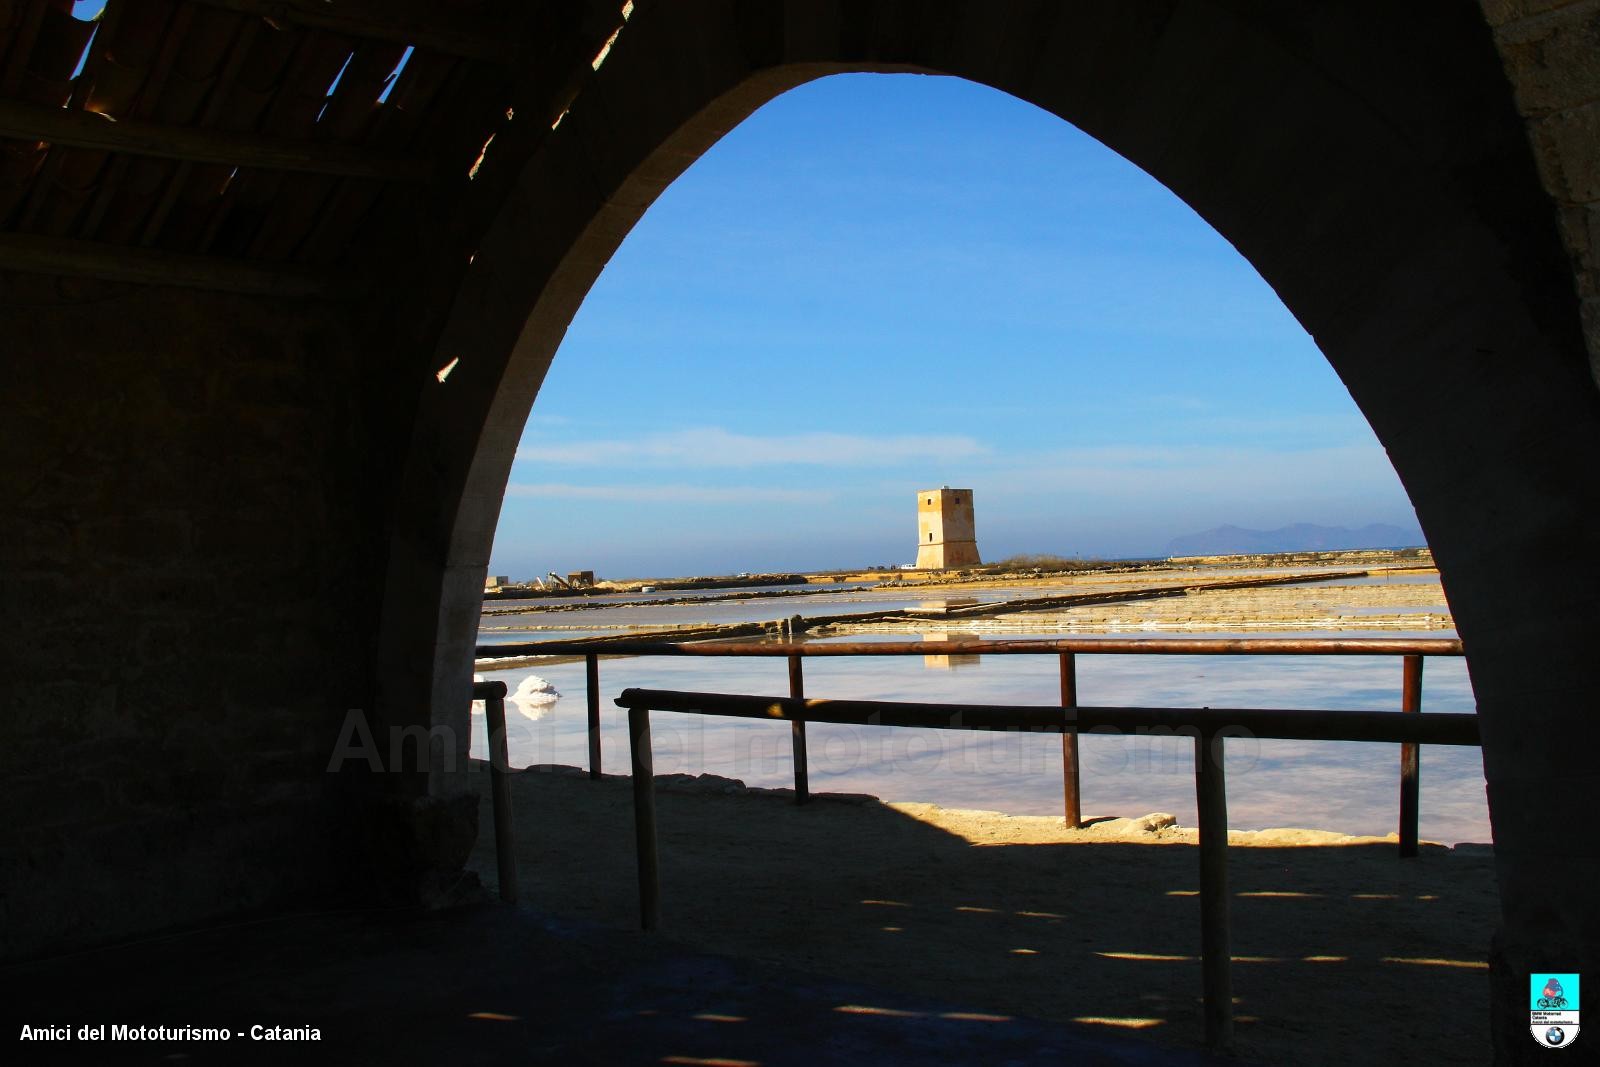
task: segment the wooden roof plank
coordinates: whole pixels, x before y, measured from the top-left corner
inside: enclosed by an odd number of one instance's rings
[[[0,0],[0,79],[8,68],[7,57],[11,54],[15,42],[26,28],[38,5],[32,0]]]
[[[313,226],[319,201],[305,203],[306,185],[325,192],[329,187],[322,179],[292,175],[279,170],[242,169],[231,182],[217,208],[206,238],[196,251],[254,258],[257,240],[264,236],[273,247],[294,247]],[[293,59],[284,70],[258,129],[265,135],[323,143],[318,123],[334,83],[340,82],[360,42],[342,34],[313,29],[297,32],[298,41]],[[275,232],[267,234],[269,218]]]
[[[283,73],[259,128],[261,132],[282,137],[311,137],[315,135],[318,117],[327,102],[331,85],[341,77],[359,42],[341,35],[313,31],[302,35],[293,60]]]
[[[251,250],[252,257],[269,259],[292,258],[300,261],[331,262],[342,257],[355,222],[371,205],[378,185],[368,180],[347,178],[333,182],[301,176],[277,198]],[[315,126],[316,134],[336,140],[376,146],[377,119],[386,109],[379,99],[407,50],[389,42],[362,42],[356,47]],[[358,212],[354,219],[345,216],[346,212]],[[327,183],[316,187],[310,183],[321,180]]]
[[[259,18],[242,19],[235,27],[223,57],[219,62],[198,125],[211,127],[222,114],[225,104],[249,54],[257,32],[264,24]],[[176,171],[168,178],[157,202],[145,220],[139,243],[148,246],[156,243],[181,195],[188,185],[196,164],[191,161],[177,163]]]
[[[163,124],[134,119],[114,121],[99,115],[0,100],[0,137],[204,163],[339,176],[373,178],[388,181],[428,181],[432,168],[426,160],[374,152],[360,147]]]
[[[416,133],[462,61],[451,57],[418,51],[414,53],[380,112],[373,133],[373,143],[392,148],[408,147],[414,143]]]
[[[232,181],[233,169],[216,165],[186,164],[181,166],[189,172],[174,177],[177,195],[158,232],[147,231],[139,243],[183,251],[193,251],[201,248]]]
[[[404,48],[388,43],[360,45],[356,48],[343,72],[336,90],[326,101],[326,106],[317,122],[317,133],[330,139],[348,142],[365,142],[383,105],[377,99],[387,84],[388,77],[400,61]]]
[[[347,275],[289,264],[261,264],[209,256],[199,256],[74,239],[9,233],[0,235],[0,270],[94,278],[109,281],[194,288],[255,295],[344,299],[358,297],[363,289]]]
[[[244,132],[258,129],[288,69],[292,64],[303,34],[299,31],[282,29],[260,19],[251,19],[245,24],[249,34],[246,48],[240,59],[241,67],[229,90],[213,100],[217,109],[209,125]]]
[[[48,6],[47,0],[33,0],[10,25],[3,66],[0,70],[0,95],[14,95],[20,86],[31,56],[32,49],[42,27]]]
[[[93,96],[87,110],[178,125],[209,125],[201,113],[205,101],[212,92],[242,24],[259,22],[232,13],[185,5],[180,33],[176,21],[169,46],[156,60],[165,73],[150,78],[142,92],[122,108],[97,107]],[[187,163],[123,153],[115,156],[107,175],[76,233],[86,239],[136,241],[145,220],[156,211],[163,191]]]
[[[46,145],[46,155],[28,190],[27,198],[15,222],[15,228],[28,231],[51,233],[67,233],[80,215],[105,167],[107,155],[99,151],[75,151],[59,145]],[[71,33],[83,35],[83,44],[74,56],[69,54],[59,59],[81,69],[78,73],[66,75],[70,93],[63,105],[69,111],[81,110],[107,55],[107,39],[116,32],[121,7],[108,7],[95,20],[86,21],[73,18],[68,11],[62,11],[71,21]]]
[[[205,109],[220,87],[222,76],[236,60],[236,43],[247,26],[260,26],[260,20],[242,18],[231,13],[197,8],[195,18],[174,58],[167,82],[159,99],[140,117],[176,124],[212,125]]]
[[[325,205],[337,188],[337,180],[322,177],[302,175],[286,180],[264,208],[260,225],[247,249],[249,258],[270,261],[288,260],[309,234],[314,232]]]
[[[26,199],[33,180],[41,166],[45,157],[44,147],[36,141],[23,142],[0,139],[0,226],[5,225]]]
[[[53,8],[46,8],[29,54],[24,58],[16,86],[0,92],[49,106],[64,105],[71,96],[73,85],[72,74],[95,32],[95,24],[74,19],[70,14]]]
[[[396,149],[432,147],[417,132],[434,113],[435,104],[452,78],[458,77],[469,61],[439,53],[416,51],[402,71],[387,101],[380,107],[367,139],[369,145]],[[295,252],[297,261],[326,264],[346,257],[390,186],[355,179],[346,179],[326,206],[316,227]],[[416,210],[413,193],[405,210]]]
[[[296,261],[314,263],[330,263],[346,257],[363,222],[377,201],[384,187],[369,181],[347,179],[340,182],[339,187],[324,207],[315,227],[294,252]]]
[[[79,80],[85,84],[75,87],[76,106],[83,110],[120,117],[131,112],[136,102],[151,95],[146,88],[148,80],[163,75],[162,54],[170,51],[169,39],[184,34],[194,9],[185,6],[180,8],[169,0],[157,0],[153,2],[118,0],[108,4],[100,18],[101,26],[94,41],[92,53]]]
[[[229,0],[195,0],[200,3],[267,18],[274,22],[333,31],[338,33],[504,64],[515,62],[519,51],[517,35],[480,17],[474,17],[419,0]]]

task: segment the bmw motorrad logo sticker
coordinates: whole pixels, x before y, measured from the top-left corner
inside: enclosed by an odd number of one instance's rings
[[[1575,973],[1534,973],[1530,978],[1530,1029],[1535,1041],[1548,1048],[1564,1048],[1574,1043],[1579,1033],[1579,975]]]

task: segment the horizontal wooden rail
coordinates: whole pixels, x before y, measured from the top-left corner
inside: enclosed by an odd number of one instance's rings
[[[1012,730],[1057,733],[1065,731],[1154,731],[1209,733],[1231,732],[1231,736],[1281,739],[1467,745],[1479,745],[1477,715],[1456,713],[1410,714],[1400,712],[1324,710],[1120,707],[944,704],[792,698],[629,688],[614,700],[619,707],[736,717],[856,725],[977,730]]]
[[[604,638],[478,646],[477,657],[522,665],[541,656],[582,656],[587,663],[591,777],[600,775],[598,692],[598,656],[685,656],[787,658],[793,698],[803,694],[803,658],[808,656],[1055,655],[1060,659],[1060,704],[1067,708],[1077,704],[1076,655],[1138,655],[1401,656],[1405,666],[1402,711],[1421,711],[1421,665],[1423,656],[1463,656],[1461,641],[1448,638],[1092,638],[926,641],[836,641],[827,643],[786,640],[749,641]],[[1081,785],[1077,737],[1084,730],[1120,728],[1107,723],[1075,719],[1068,724],[984,725],[984,729],[1022,728],[1052,730],[1062,735],[1063,812],[1069,826],[1081,821]],[[1399,852],[1403,859],[1417,855],[1419,741],[1402,740]],[[793,720],[795,795],[802,804],[809,792],[804,725],[808,718],[828,722],[814,713]],[[1293,735],[1303,739],[1325,739],[1303,716],[1338,714],[1340,729],[1351,728],[1356,721],[1349,712],[1296,712],[1297,721],[1270,728],[1315,731]],[[1198,722],[1178,723],[1170,718],[1142,728],[1191,731],[1205,728]],[[995,721],[991,710],[969,708],[968,723]],[[1229,723],[1228,727],[1261,736],[1281,736],[1257,731],[1258,721]],[[1429,716],[1428,731],[1449,730],[1439,716]],[[1125,709],[1171,716],[1168,709]],[[931,721],[920,724],[937,728],[951,724]],[[1428,742],[1474,744],[1476,740],[1445,741]]]
[[[1308,638],[1302,639],[1206,638],[1068,638],[1056,639],[951,640],[934,643],[918,641],[841,641],[837,642],[751,641],[608,641],[602,649],[583,640],[531,642],[477,646],[476,655],[484,659],[548,655],[584,655],[597,651],[609,656],[659,656],[802,657],[956,654],[1013,655],[1070,653],[1120,655],[1408,655],[1463,656],[1459,638]]]
[[[941,641],[935,646],[925,641],[875,641],[715,640],[607,637],[478,646],[477,656],[486,661],[524,662],[543,656],[582,656],[589,666],[589,774],[600,775],[600,722],[597,706],[599,656],[724,656],[785,657],[789,662],[790,696],[800,696],[795,686],[805,656],[1058,656],[1061,663],[1061,705],[1077,705],[1077,656],[1121,656],[1128,653],[1163,656],[1405,656],[1405,710],[1421,711],[1421,656],[1462,656],[1461,642],[1455,638],[1360,637],[1356,638],[1037,638]],[[1416,855],[1418,752],[1415,742],[1404,742],[1402,756],[1402,799],[1400,803],[1400,855]],[[1081,816],[1077,732],[1093,725],[1061,730],[1062,809],[1069,824],[1077,824]],[[806,796],[805,721],[795,720],[795,796]]]
[[[1228,842],[1224,747],[1229,736],[1469,745],[1479,744],[1476,716],[1463,714],[1417,714],[1408,694],[1406,712],[1255,709],[1088,707],[1065,704],[1072,688],[1063,681],[1063,706],[976,705],[811,699],[629,688],[614,701],[627,710],[630,729],[641,925],[646,931],[658,928],[660,920],[659,865],[649,713],[663,711],[788,721],[977,730],[1026,730],[1072,734],[1087,729],[1186,735],[1194,739],[1198,830],[1204,1027],[1207,1046],[1225,1051],[1232,1042],[1233,1028],[1227,858]]]
[[[587,663],[591,777],[600,775],[598,692],[598,656],[685,656],[787,658],[790,667],[791,697],[803,695],[803,657],[949,655],[1057,655],[1060,661],[1061,706],[1077,704],[1076,655],[1136,655],[1401,656],[1405,666],[1403,710],[1416,713],[1421,707],[1420,676],[1422,656],[1463,656],[1461,641],[1450,638],[1150,638],[970,639],[932,643],[921,641],[876,641],[712,640],[610,637],[478,646],[478,658],[520,664],[541,656],[582,656]],[[1399,839],[1401,857],[1415,857],[1418,819],[1417,786],[1419,759],[1417,741],[1402,741],[1402,779]],[[1112,728],[1074,721],[1069,728],[1055,727],[1062,735],[1064,818],[1074,826],[1082,819],[1077,735],[1083,729]],[[800,803],[808,794],[804,718],[793,720],[795,791]],[[1349,713],[1339,712],[1342,727],[1352,723]],[[1428,730],[1444,729],[1432,715]],[[1170,720],[1159,728],[1176,729]],[[1303,719],[1295,727],[1307,727]]]

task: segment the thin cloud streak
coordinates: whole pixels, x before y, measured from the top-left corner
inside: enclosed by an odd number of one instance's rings
[[[835,494],[824,490],[800,489],[777,489],[765,487],[721,487],[682,485],[577,485],[561,483],[511,483],[507,489],[507,495],[516,497],[574,499],[604,501],[667,503],[766,503],[815,504],[829,502]]]
[[[1402,493],[1383,449],[1374,443],[1293,450],[1218,446],[1114,446],[1052,450],[1011,465],[998,466],[966,476],[990,492],[1099,494],[1109,499],[1135,499],[1146,502],[1205,494],[1238,503],[1265,494],[1301,497],[1310,487],[1323,496],[1354,491],[1378,499]]]
[[[631,440],[617,439],[554,443],[525,443],[517,452],[517,461],[570,466],[669,466],[675,468],[744,468],[785,465],[863,467],[925,461],[930,454],[952,459],[985,456],[990,449],[971,437],[960,435],[912,435],[872,436],[817,432],[785,435],[760,436],[734,433],[716,426],[650,435]]]

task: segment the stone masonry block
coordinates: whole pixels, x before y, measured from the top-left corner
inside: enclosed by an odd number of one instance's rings
[[[1592,377],[1600,387],[1600,296],[1590,296],[1583,299],[1581,306],[1582,323],[1586,346],[1589,355]]]
[[[1600,296],[1600,202],[1568,208],[1563,212],[1562,225],[1564,239],[1575,261],[1575,271],[1578,295],[1583,299]]]
[[[127,560],[161,561],[186,553],[192,544],[192,525],[188,515],[182,511],[162,509],[141,514],[122,516],[80,526],[78,532],[81,547],[87,554],[103,558]]]
[[[1538,161],[1548,186],[1558,199],[1568,204],[1586,204],[1600,201],[1600,99],[1582,106],[1548,115],[1532,124],[1531,130]]]
[[[1496,32],[1496,40],[1507,74],[1513,84],[1518,105],[1524,114],[1539,115],[1582,104],[1600,97],[1600,4],[1591,0],[1506,26]]]
[[[1523,19],[1564,8],[1581,6],[1583,0],[1513,0],[1481,0],[1481,6],[1486,19],[1491,26],[1502,27]]]

